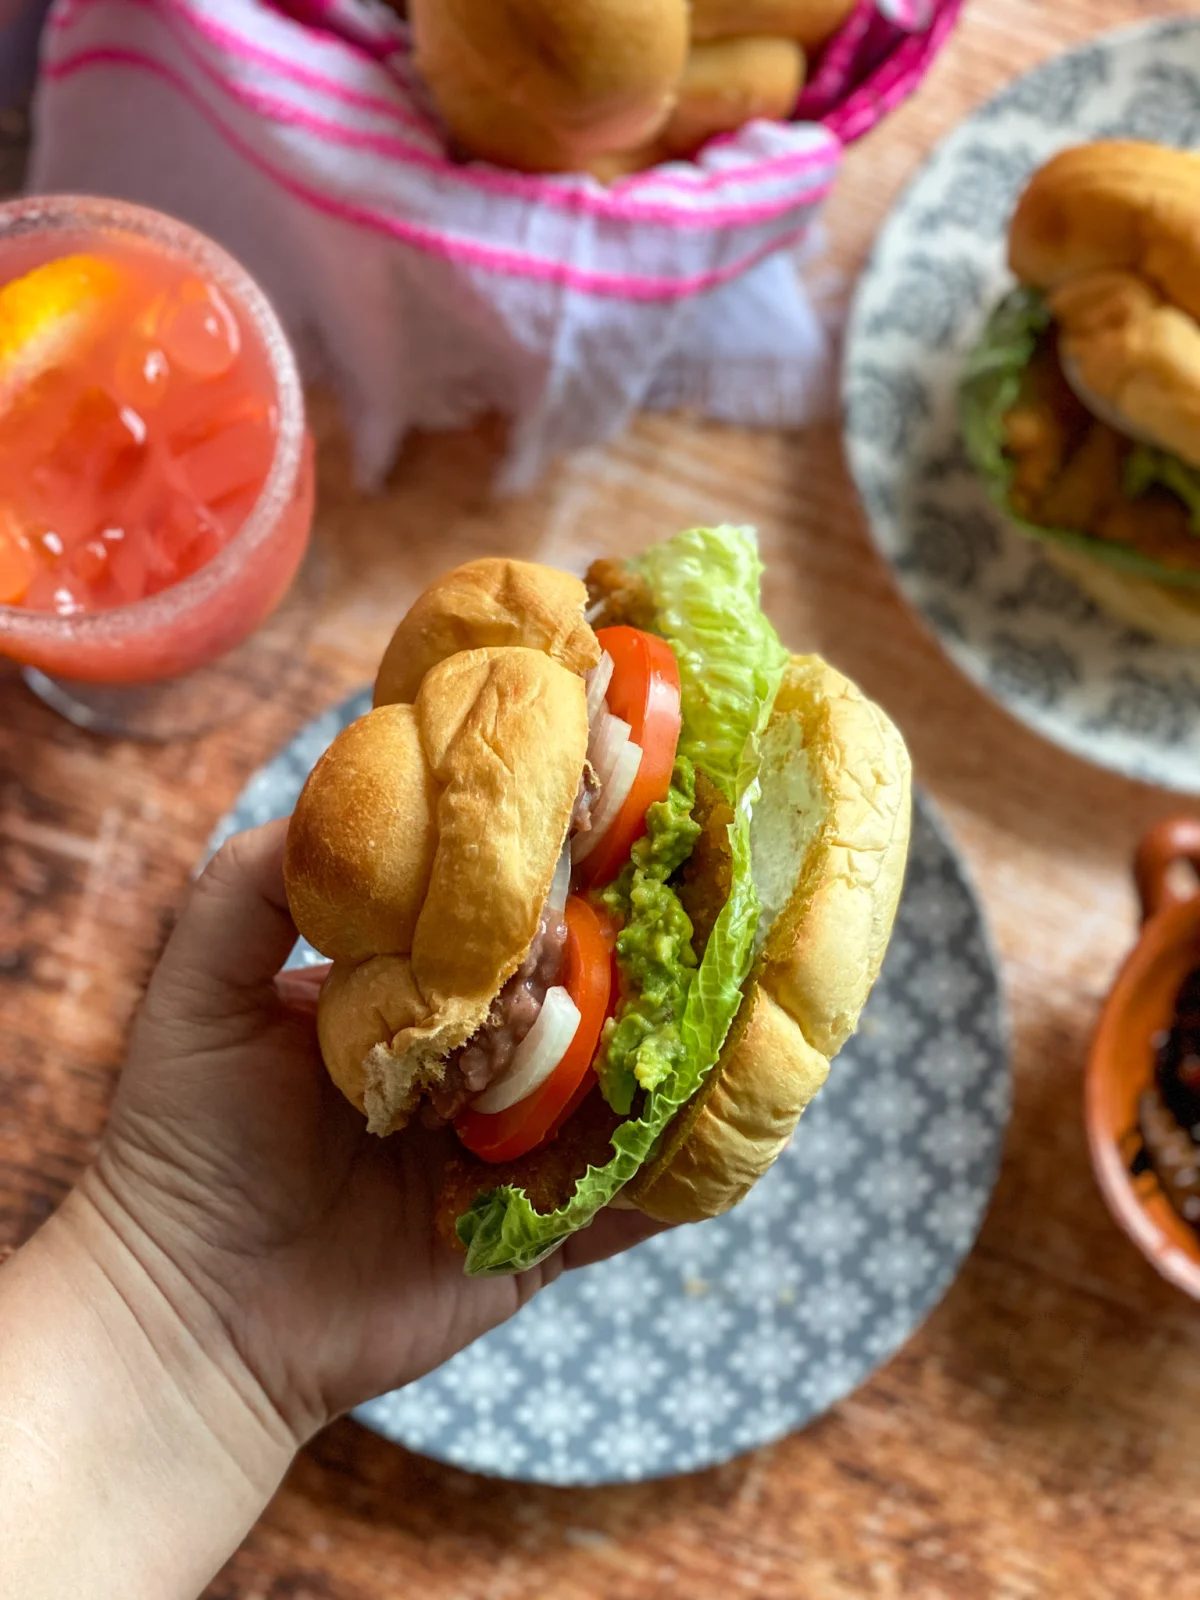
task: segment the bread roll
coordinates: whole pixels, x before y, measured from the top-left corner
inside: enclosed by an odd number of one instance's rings
[[[289,831],[284,880],[299,932],[336,964],[321,994],[318,1023],[323,1052],[336,1082],[368,1112],[372,1132],[387,1133],[405,1124],[421,1089],[442,1080],[445,1056],[481,1026],[493,998],[528,953],[567,832],[587,751],[588,729],[584,678],[540,651],[521,647],[497,647],[453,653],[425,673],[413,705],[380,706],[342,732],[318,763],[301,794]]]
[[[667,154],[678,157],[693,155],[713,136],[737,130],[755,117],[781,121],[792,115],[803,81],[805,64],[803,52],[793,40],[776,37],[746,37],[693,45],[680,87],[678,100],[660,139]]]
[[[1098,141],[1063,151],[1036,172],[1020,198],[1009,229],[1009,260],[1013,273],[1025,284],[1048,291],[1081,274],[1117,269],[1138,276],[1194,319],[1200,318],[1200,155],[1142,142]]]
[[[450,657],[426,674],[414,706],[423,748],[437,788],[437,846],[412,942],[413,970],[423,996],[448,1013],[474,997],[489,1003],[530,947],[568,829],[586,757],[589,733],[584,679],[537,650],[503,648],[463,652]]]
[[[801,1114],[825,1080],[831,1059],[850,1036],[882,963],[902,887],[909,835],[911,799],[910,765],[904,743],[889,719],[840,674],[816,657],[794,657],[784,677],[763,747],[762,792],[751,821],[754,872],[760,900],[759,953],[739,1013],[716,1067],[697,1096],[678,1113],[657,1157],[623,1190],[623,1202],[666,1222],[690,1222],[721,1213],[740,1201],[786,1146]]]
[[[1137,142],[1101,141],[1061,152],[1034,175],[1020,199],[1009,230],[1009,261],[1020,281],[1045,293],[1062,331],[1063,360],[1082,397],[1101,415],[1135,438],[1146,439],[1200,467],[1200,155]]]
[[[410,951],[417,920],[425,899],[436,846],[436,790],[412,705],[393,705],[369,713],[344,730],[316,764],[305,785],[289,829],[285,866],[285,883],[294,920],[303,936],[320,952],[334,962],[361,962],[380,952]]]
[[[353,1104],[367,1115],[370,1132],[389,1133],[407,1122],[424,1087],[440,1080],[440,1073],[416,1055],[409,1055],[406,1068],[393,1052],[393,1041],[426,1021],[431,1013],[416,985],[409,957],[401,955],[379,955],[359,964],[335,963],[322,988],[318,1012],[318,1037],[326,1067],[334,1083]]]
[[[457,145],[467,154],[526,171],[581,170],[595,157],[646,145],[666,121],[685,62],[688,39],[687,0],[432,0],[412,0],[410,7],[416,63]]]
[[[584,673],[599,662],[600,648],[585,618],[587,590],[580,578],[537,564],[503,558],[482,558],[454,569],[432,584],[415,602],[397,628],[381,662],[374,691],[374,705],[413,701],[428,670],[456,652],[489,647],[522,646],[546,653],[573,672]]]
[[[1144,439],[1200,468],[1200,325],[1184,311],[1165,302],[1161,294],[1147,281],[1124,271],[1104,270],[1071,277],[1049,293],[1046,300],[1058,326],[1060,357],[1073,385],[1098,416],[1135,438]]]
[[[709,41],[749,35],[778,35],[795,41],[806,51],[815,51],[836,32],[854,9],[856,0],[692,0],[692,36],[697,41]]]

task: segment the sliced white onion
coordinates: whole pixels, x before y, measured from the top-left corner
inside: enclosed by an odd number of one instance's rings
[[[471,1110],[487,1114],[494,1114],[507,1109],[534,1092],[556,1069],[572,1042],[580,1024],[580,1012],[566,989],[555,985],[547,991],[544,1003],[530,1031],[517,1047],[508,1071],[471,1102]]]
[[[586,674],[585,680],[587,688],[587,711],[589,724],[593,723],[602,707],[614,670],[614,662],[607,652],[603,652],[598,664]]]
[[[573,863],[579,863],[591,853],[612,824],[628,796],[640,767],[642,756],[642,748],[631,740],[623,746],[609,780],[602,789],[599,801],[592,816],[592,825],[589,831],[574,835],[571,851]]]
[[[632,731],[629,724],[602,709],[589,741],[588,757],[603,787],[608,783],[621,751],[629,739]]]
[[[569,848],[565,844],[555,869],[546,903],[546,911],[560,914],[564,911],[570,888],[571,860]]]

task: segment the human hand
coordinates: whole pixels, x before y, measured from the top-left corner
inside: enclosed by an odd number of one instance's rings
[[[518,1278],[471,1280],[432,1228],[439,1169],[451,1136],[416,1128],[380,1141],[328,1080],[316,1045],[312,980],[278,973],[295,940],[282,882],[283,823],[231,840],[200,879],[152,978],[98,1158],[58,1212],[0,1271],[0,1467],[8,1531],[0,1546],[0,1592],[9,1600],[68,1594],[84,1600],[192,1600],[261,1513],[300,1444],[333,1416],[370,1395],[414,1379],[511,1314],[564,1268],[601,1258],[655,1230],[634,1212],[607,1213],[541,1266]]]
[[[461,1258],[436,1240],[432,1224],[439,1170],[452,1137],[415,1126],[385,1141],[368,1135],[363,1118],[331,1084],[322,1064],[302,976],[277,975],[297,936],[284,897],[281,863],[286,826],[280,822],[230,840],[199,881],[150,983],[99,1157],[83,1188],[84,1196],[153,1277],[166,1271],[176,1286],[165,1291],[199,1307],[204,1325],[227,1340],[214,1359],[240,1363],[299,1444],[333,1416],[374,1394],[416,1378],[507,1317],[565,1268],[600,1259],[654,1232],[655,1225],[635,1212],[609,1211],[540,1267],[513,1279],[466,1279]]]

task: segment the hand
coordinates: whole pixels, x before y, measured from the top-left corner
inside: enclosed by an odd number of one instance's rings
[[[301,1443],[332,1416],[373,1394],[414,1379],[511,1314],[565,1267],[599,1259],[655,1229],[635,1212],[605,1214],[548,1262],[517,1279],[467,1280],[459,1257],[434,1238],[432,1216],[447,1136],[415,1128],[385,1141],[367,1136],[364,1120],[330,1084],[316,1046],[312,980],[278,974],[295,938],[282,884],[283,824],[231,840],[198,883],[150,985],[98,1159],[60,1210],[0,1272],[0,1484],[4,1485],[6,1532],[0,1543],[0,1594],[11,1600],[70,1594],[74,1600],[193,1600],[259,1515]]]
[[[510,1315],[563,1269],[601,1258],[653,1232],[656,1226],[635,1212],[608,1211],[543,1265],[517,1278],[473,1280],[464,1277],[462,1258],[434,1239],[432,1219],[441,1162],[451,1137],[415,1127],[384,1141],[367,1134],[363,1118],[332,1085],[321,1062],[303,977],[276,977],[296,938],[281,882],[285,826],[280,822],[230,840],[201,878],[151,981],[99,1157],[83,1194],[154,1280],[168,1276],[165,1293],[198,1311],[192,1325],[217,1331],[213,1360],[240,1366],[284,1422],[297,1444],[338,1413],[375,1394],[413,1380]]]

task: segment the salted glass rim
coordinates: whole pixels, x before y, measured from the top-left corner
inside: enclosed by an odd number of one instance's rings
[[[0,201],[0,256],[8,240],[48,232],[88,232],[145,242],[189,263],[230,297],[248,321],[265,353],[278,409],[278,427],[272,463],[258,500],[236,533],[215,557],[193,574],[153,596],[108,609],[63,616],[13,605],[0,605],[0,651],[4,642],[103,642],[168,628],[175,620],[202,605],[232,580],[249,557],[275,532],[295,497],[302,469],[305,433],[304,395],[294,353],[270,300],[244,267],[205,234],[164,213],[128,202],[88,196],[52,195]]]

